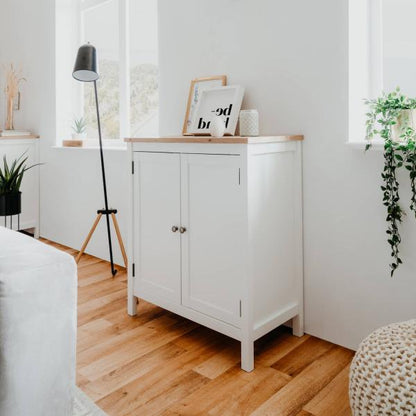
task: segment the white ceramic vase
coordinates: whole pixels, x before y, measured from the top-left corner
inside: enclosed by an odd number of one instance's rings
[[[225,124],[223,116],[214,116],[211,121],[210,126],[210,135],[214,137],[219,138],[223,137],[225,132]]]
[[[84,140],[86,137],[86,133],[72,133],[72,139],[75,140]]]

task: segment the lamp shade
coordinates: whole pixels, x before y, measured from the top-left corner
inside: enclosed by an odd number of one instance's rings
[[[89,82],[96,81],[99,77],[98,71],[97,56],[95,47],[88,43],[80,47],[78,51],[75,63],[73,72],[73,76],[76,80],[84,82]]]

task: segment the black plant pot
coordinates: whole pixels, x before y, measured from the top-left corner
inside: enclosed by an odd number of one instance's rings
[[[21,213],[21,192],[17,192],[13,193],[0,194],[0,216],[7,216],[16,215]]]

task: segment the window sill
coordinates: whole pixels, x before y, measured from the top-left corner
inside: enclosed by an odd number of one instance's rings
[[[73,150],[77,151],[82,150],[94,150],[96,151],[100,149],[99,146],[91,146],[73,147],[57,145],[53,146],[52,145],[52,149],[58,149]],[[106,151],[127,151],[127,146],[109,146],[105,147],[104,145],[103,150]]]
[[[346,141],[346,145],[352,149],[365,151],[366,145],[369,143],[365,141],[354,141],[352,140],[347,142]],[[384,149],[384,142],[380,140],[372,140],[372,145],[369,151],[374,150],[379,151],[383,151]]]

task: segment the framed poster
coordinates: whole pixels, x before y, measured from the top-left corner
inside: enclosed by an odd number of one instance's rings
[[[182,134],[185,135],[192,135],[189,131],[190,126],[193,124],[193,119],[196,108],[201,94],[204,90],[221,86],[225,86],[227,82],[227,78],[226,75],[221,75],[217,76],[213,76],[195,79],[191,81],[186,111]]]
[[[193,120],[189,132],[193,134],[202,134],[209,135],[211,122],[214,116],[221,116],[225,124],[225,134],[230,135],[234,135],[244,94],[244,88],[237,85],[235,86],[226,86],[208,89],[202,91],[198,104],[195,110]]]

